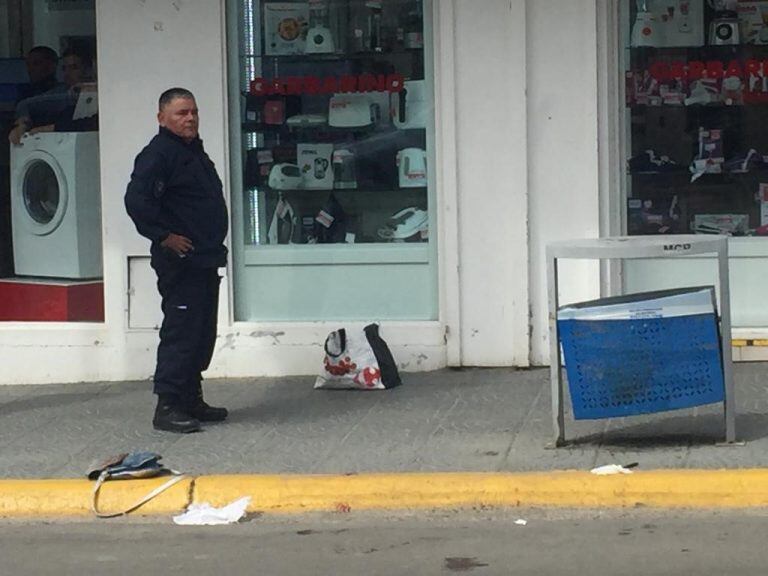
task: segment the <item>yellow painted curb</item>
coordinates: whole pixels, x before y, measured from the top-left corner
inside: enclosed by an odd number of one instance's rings
[[[670,470],[601,477],[586,472],[508,473],[367,474],[344,476],[212,476],[197,478],[193,492],[194,502],[208,502],[215,506],[226,504],[242,496],[251,495],[250,511],[279,512],[374,509],[440,508],[480,506],[626,507],[639,505],[663,507],[751,507],[768,505],[768,470]]]
[[[12,517],[77,516],[92,515],[91,507],[94,482],[76,479],[50,480],[20,480],[0,480],[0,517]],[[100,511],[106,513],[127,509],[158,486],[166,482],[168,477],[154,479],[109,481],[100,488],[98,503]],[[136,515],[175,513],[186,508],[190,500],[192,478],[186,478],[177,483],[137,510]]]
[[[169,515],[181,512],[192,502],[221,506],[244,496],[253,497],[248,510],[275,513],[393,509],[457,508],[474,506],[629,507],[640,505],[653,507],[732,508],[768,506],[768,469],[742,469],[738,470],[661,470],[603,477],[580,471],[528,473],[426,473],[335,475],[250,475],[206,476],[183,480],[137,510],[132,515]],[[93,483],[86,480],[0,480],[0,517],[86,516],[92,514],[90,507]],[[105,512],[127,508],[167,479],[113,481],[105,483],[100,493],[99,506]]]

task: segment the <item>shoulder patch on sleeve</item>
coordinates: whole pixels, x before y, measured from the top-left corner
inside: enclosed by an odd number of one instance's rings
[[[159,178],[154,181],[153,192],[155,197],[159,198],[163,196],[166,187],[165,182],[162,178]]]

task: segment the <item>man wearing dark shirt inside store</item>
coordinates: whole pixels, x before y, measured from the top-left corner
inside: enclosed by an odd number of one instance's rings
[[[218,296],[220,279],[217,269],[226,265],[227,251],[224,241],[228,231],[228,215],[220,180],[213,164],[205,152],[198,134],[199,120],[194,94],[183,88],[171,88],[160,96],[158,113],[159,131],[137,157],[125,197],[126,208],[140,234],[151,240],[151,264],[157,274],[164,318],[161,328],[154,379],[154,391],[158,398],[153,424],[156,429],[182,433],[200,430],[200,422],[223,421],[227,416],[227,409],[210,407],[202,398],[202,372],[207,369],[212,358],[216,337]]]
[[[28,98],[42,94],[54,88],[59,85],[56,75],[58,63],[58,55],[53,49],[47,46],[41,45],[32,48],[27,54],[25,62],[30,83],[22,87],[19,101]]]

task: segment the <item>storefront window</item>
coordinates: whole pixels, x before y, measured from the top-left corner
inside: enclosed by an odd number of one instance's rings
[[[73,1],[28,2],[23,10],[12,10],[5,21],[0,18],[0,37],[16,38],[0,52],[0,255],[0,321],[104,322],[98,100],[96,70],[96,16],[94,0]],[[28,38],[21,32],[34,29],[34,35]]]
[[[295,311],[327,295],[320,291],[296,293],[295,265],[316,266],[313,284],[324,274],[336,276],[337,285],[356,273],[350,266],[366,264],[370,282],[388,281],[382,266],[422,266],[430,278],[434,273],[432,184],[433,108],[429,22],[430,3],[419,0],[321,0],[298,2],[239,0],[230,9],[230,30],[238,33],[237,59],[230,52],[230,69],[236,67],[237,99],[231,101],[233,140],[233,204],[235,208],[236,247],[235,264],[242,278],[255,271],[247,268],[269,265],[274,295],[262,294],[259,302],[249,281],[241,281],[238,316],[245,318],[293,319],[304,315]],[[314,308],[331,317],[356,316],[375,310],[372,302],[353,311],[339,303],[339,310],[315,302]],[[406,306],[390,316],[433,317],[434,294],[430,293],[417,313]],[[285,306],[284,315],[274,311]]]
[[[625,124],[627,167],[626,186],[626,230],[633,235],[691,233],[755,236],[768,235],[768,39],[768,1],[704,0],[626,0],[622,2],[623,69],[625,76]]]

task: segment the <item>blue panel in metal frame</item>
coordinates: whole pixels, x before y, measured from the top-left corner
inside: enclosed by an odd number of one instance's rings
[[[717,319],[714,313],[667,318],[620,320],[562,320],[558,322],[575,419],[593,419],[625,416],[671,410],[724,401],[724,384]]]

